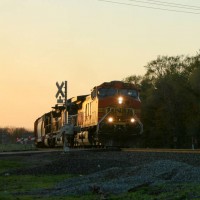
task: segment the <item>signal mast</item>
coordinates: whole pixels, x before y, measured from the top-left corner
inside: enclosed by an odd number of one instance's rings
[[[69,129],[68,118],[67,101],[67,81],[64,82],[63,81],[60,85],[58,84],[60,83],[56,82],[56,87],[57,85],[58,90],[55,96],[56,96],[57,100],[57,104],[61,104],[65,107],[65,111],[64,124],[60,131],[63,136],[64,137],[62,137],[64,141],[63,142],[63,148],[64,152],[69,151],[69,147],[67,145],[68,135],[71,135],[72,134],[70,130]]]

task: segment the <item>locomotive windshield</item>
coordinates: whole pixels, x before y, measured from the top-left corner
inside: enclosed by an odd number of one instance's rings
[[[98,96],[101,97],[112,96],[116,94],[117,94],[117,89],[113,88],[99,88],[98,91]]]
[[[104,97],[113,96],[117,94],[123,95],[125,96],[129,96],[134,98],[138,98],[138,92],[136,90],[132,89],[121,89],[117,90],[116,88],[99,88],[98,91],[98,97],[102,98]]]
[[[138,97],[138,94],[136,90],[132,89],[120,89],[119,92],[121,95],[130,96],[136,98]]]

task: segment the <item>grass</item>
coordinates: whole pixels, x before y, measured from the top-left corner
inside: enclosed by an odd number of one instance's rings
[[[29,192],[35,189],[48,189],[54,186],[58,182],[68,178],[72,176],[70,175],[65,175],[67,174],[59,175],[44,175],[40,176],[28,175],[10,175],[7,170],[19,168],[23,166],[24,166],[24,161],[19,160],[13,161],[7,160],[3,159],[5,160],[0,160],[0,173],[2,174],[0,177],[0,198],[1,200],[6,199],[4,200],[14,199],[19,200],[38,199],[47,199],[49,198],[35,197],[22,194],[18,195],[15,194]]]
[[[52,187],[56,183],[69,177],[71,176],[67,175],[47,175],[39,176],[27,175],[23,175],[17,176],[19,175],[7,175],[9,176],[4,176],[0,177],[0,188],[2,188],[4,192],[5,191],[20,192],[24,192],[29,191],[33,189],[41,189],[39,188],[47,189]]]
[[[17,161],[18,162],[11,160],[13,161],[9,160],[0,160],[0,173],[6,172],[8,170],[22,167],[23,164],[21,162]]]
[[[43,197],[32,195],[27,195],[26,192],[29,192],[34,190],[35,189],[48,189],[52,187],[58,182],[63,180],[69,177],[69,175],[55,175],[57,176],[50,175],[38,176],[26,175],[22,175],[18,176],[17,175],[13,176],[6,176],[0,177],[0,199],[25,199],[48,199],[47,197],[41,198]],[[20,194],[16,196],[16,194]]]
[[[32,150],[36,150],[36,148],[34,144],[0,144],[0,152],[4,152],[17,151],[21,151]]]
[[[51,197],[40,195],[31,195],[26,192],[28,192],[39,189],[50,189],[54,186],[59,182],[73,176],[67,174],[57,175],[44,175],[40,176],[28,175],[11,175],[5,172],[9,170],[22,167],[25,163],[21,158],[17,158],[12,160],[6,159],[0,160],[0,173],[2,174],[0,177],[0,199],[3,200],[58,200],[56,199],[65,200],[101,200],[100,195],[96,194],[90,194],[82,196],[51,196]],[[110,200],[157,200],[187,200],[191,199],[200,200],[200,184],[190,183],[180,184],[162,184],[154,186],[146,186],[133,190],[135,191],[125,193],[118,195],[109,195],[107,199]]]
[[[115,200],[126,199],[149,200],[164,200],[168,199],[169,200],[173,200],[200,199],[200,186],[199,184],[189,183],[184,183],[176,184],[178,183],[170,184],[172,183],[168,184],[164,184],[153,186],[152,186],[141,188],[137,191],[131,193],[127,193],[116,198],[114,198]]]

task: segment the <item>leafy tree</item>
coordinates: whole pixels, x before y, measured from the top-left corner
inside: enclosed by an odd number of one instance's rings
[[[131,76],[124,78],[123,81],[128,83],[132,83],[139,87],[141,86],[142,76],[137,75],[139,76],[135,75],[131,75]]]
[[[200,54],[199,54],[193,59],[195,60],[193,64],[193,70],[191,73],[189,77],[189,81],[191,88],[191,92],[193,95],[193,101],[191,105],[191,113],[188,118],[187,128],[188,134],[189,135],[192,137],[194,145],[198,146],[199,147],[200,145],[197,143],[200,143],[200,133],[199,135],[200,129],[200,77]]]
[[[200,140],[198,133],[200,129],[199,125],[200,113],[200,106],[199,102],[200,92],[200,57],[198,53],[195,57],[183,56],[177,56],[173,57],[163,56],[158,56],[156,60],[149,62],[145,67],[147,71],[144,77],[140,77],[139,82],[141,90],[142,108],[142,121],[144,125],[144,132],[143,136],[144,142],[144,146],[155,147],[170,147],[179,148],[190,147],[192,140]],[[138,83],[138,80],[136,76],[130,76],[123,80],[130,82],[134,82]]]

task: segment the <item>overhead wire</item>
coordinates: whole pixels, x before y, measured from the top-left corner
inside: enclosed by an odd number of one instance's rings
[[[191,8],[200,9],[200,6],[189,5],[183,4],[174,3],[162,1],[154,0],[145,0],[148,1],[153,2],[166,4],[169,5],[174,5],[186,7]]]
[[[97,0],[99,1],[115,4],[130,6],[137,7],[145,8],[150,9],[160,10],[174,12],[181,13],[194,14],[199,15],[200,13],[200,12],[195,12],[187,10],[181,10],[173,9],[158,7],[149,6],[136,4],[127,3],[118,1],[108,0]],[[172,5],[170,6],[165,5],[165,7],[173,7]],[[194,9],[190,8],[192,9],[190,9],[189,6],[187,9],[194,10]],[[152,5],[155,5],[155,3],[153,4],[152,2]],[[133,0],[128,0],[131,1],[135,1]],[[138,2],[140,1],[138,0],[137,0]],[[141,0],[140,3],[142,3]],[[197,10],[199,9],[195,9],[196,10]],[[165,3],[167,3],[166,1]]]
[[[183,4],[177,4],[165,2],[160,1],[148,0],[144,1],[140,0],[130,0],[128,1],[142,3],[146,4],[162,6],[166,7],[179,8],[183,9],[196,10],[200,10],[200,7],[191,6]]]

